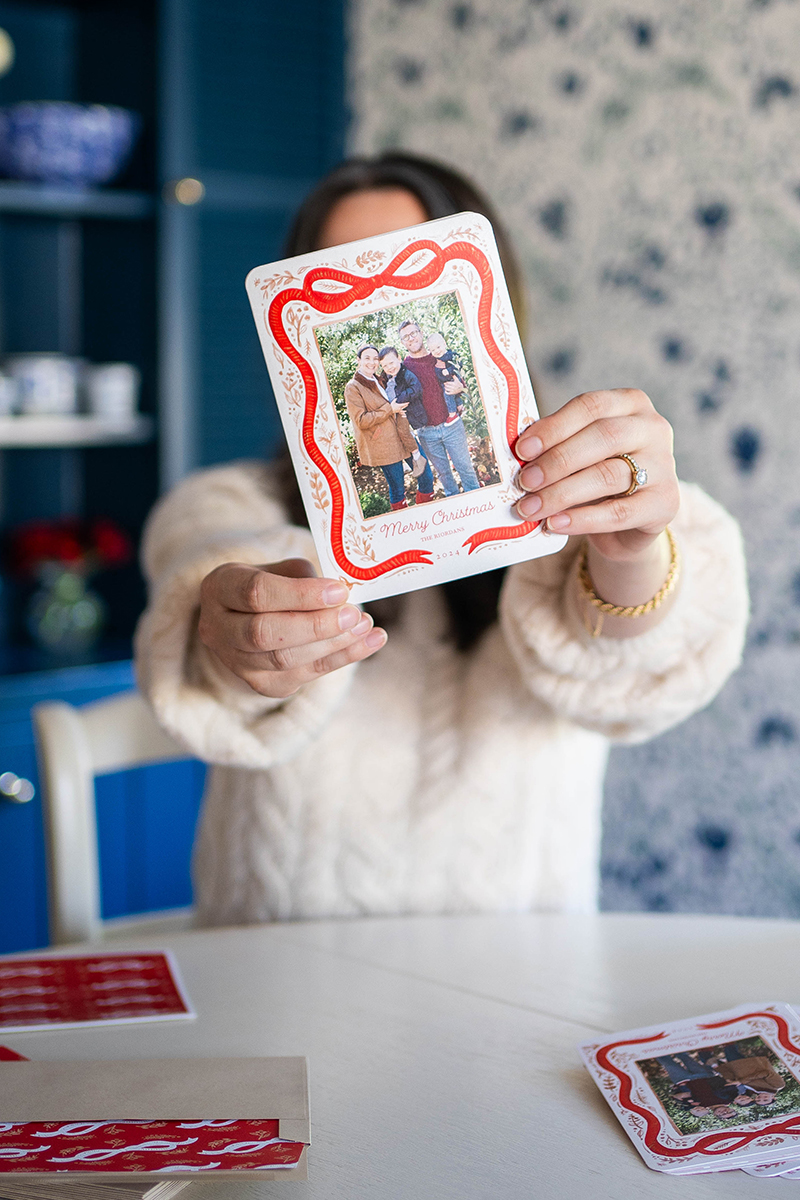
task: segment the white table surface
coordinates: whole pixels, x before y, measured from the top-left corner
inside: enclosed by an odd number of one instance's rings
[[[310,1062],[312,1135],[308,1183],[261,1179],[252,1183],[198,1181],[198,1200],[283,1196],[296,1189],[307,1200],[551,1200],[623,1200],[627,1197],[764,1197],[800,1189],[800,1182],[751,1178],[740,1172],[672,1179],[646,1169],[580,1063],[575,1043],[599,1032],[610,1032],[763,1000],[800,1000],[800,925],[792,922],[700,917],[605,915],[591,918],[528,915],[490,917],[381,919],[287,924],[125,939],[126,948],[172,947],[198,1015],[198,1020],[2,1036],[2,1041],[33,1059],[107,1058],[220,1055],[306,1055]]]

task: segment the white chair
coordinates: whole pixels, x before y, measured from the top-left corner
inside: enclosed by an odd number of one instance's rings
[[[103,923],[100,918],[100,898],[94,776],[147,764],[185,759],[191,756],[158,726],[152,713],[138,693],[126,692],[78,708],[63,701],[39,703],[32,711],[36,740],[45,827],[48,881],[48,899],[51,945],[93,940],[129,929],[163,931],[189,926],[188,910],[172,910],[166,917],[153,914]]]

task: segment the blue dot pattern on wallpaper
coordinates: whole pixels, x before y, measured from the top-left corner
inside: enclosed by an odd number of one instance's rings
[[[356,0],[351,5],[351,149],[409,148],[460,166],[489,192],[517,244],[531,297],[529,356],[546,412],[588,387],[641,386],[674,425],[679,474],[702,484],[741,520],[748,546],[754,611],[744,665],[710,709],[649,745],[612,752],[606,795],[602,903],[607,908],[800,916],[800,172],[800,5],[789,0],[489,0]]]

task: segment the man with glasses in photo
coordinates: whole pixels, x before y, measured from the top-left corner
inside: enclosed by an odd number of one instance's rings
[[[416,375],[422,387],[422,402],[426,416],[426,423],[414,429],[424,452],[440,479],[446,496],[459,494],[459,488],[451,469],[451,462],[457,472],[464,491],[479,489],[480,484],[472,463],[464,425],[460,415],[449,411],[444,394],[457,395],[464,391],[464,382],[454,379],[442,386],[436,371],[436,359],[425,346],[423,335],[418,323],[408,320],[399,325],[398,335],[407,355],[403,364]]]

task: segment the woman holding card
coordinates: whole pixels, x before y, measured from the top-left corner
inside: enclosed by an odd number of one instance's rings
[[[421,461],[419,491],[426,494],[424,499],[429,499],[433,489],[430,468],[422,457],[405,413],[408,404],[389,396],[376,377],[381,365],[378,349],[369,345],[360,347],[357,353],[358,365],[353,378],[345,385],[345,401],[354,432],[359,460],[366,466],[380,467],[388,484],[391,509],[395,511],[406,507],[404,464],[412,465],[415,456]]]
[[[610,741],[635,742],[656,735],[707,704],[739,662],[748,608],[740,532],[731,517],[696,486],[678,485],[670,428],[641,390],[621,389],[584,393],[523,431],[516,446],[522,464],[519,512],[572,535],[560,553],[357,609],[340,579],[316,577],[314,551],[293,476],[275,465],[240,463],[198,472],[162,501],[149,522],[143,553],[153,595],[137,635],[139,681],[162,723],[190,752],[212,764],[194,865],[199,921],[221,923],[357,914],[593,910],[597,903],[602,783]],[[467,209],[493,219],[518,320],[524,312],[513,255],[485,200],[456,173],[407,154],[345,163],[324,179],[300,210],[286,252],[297,254],[380,234]],[[366,413],[376,394],[365,384],[358,396]]]

